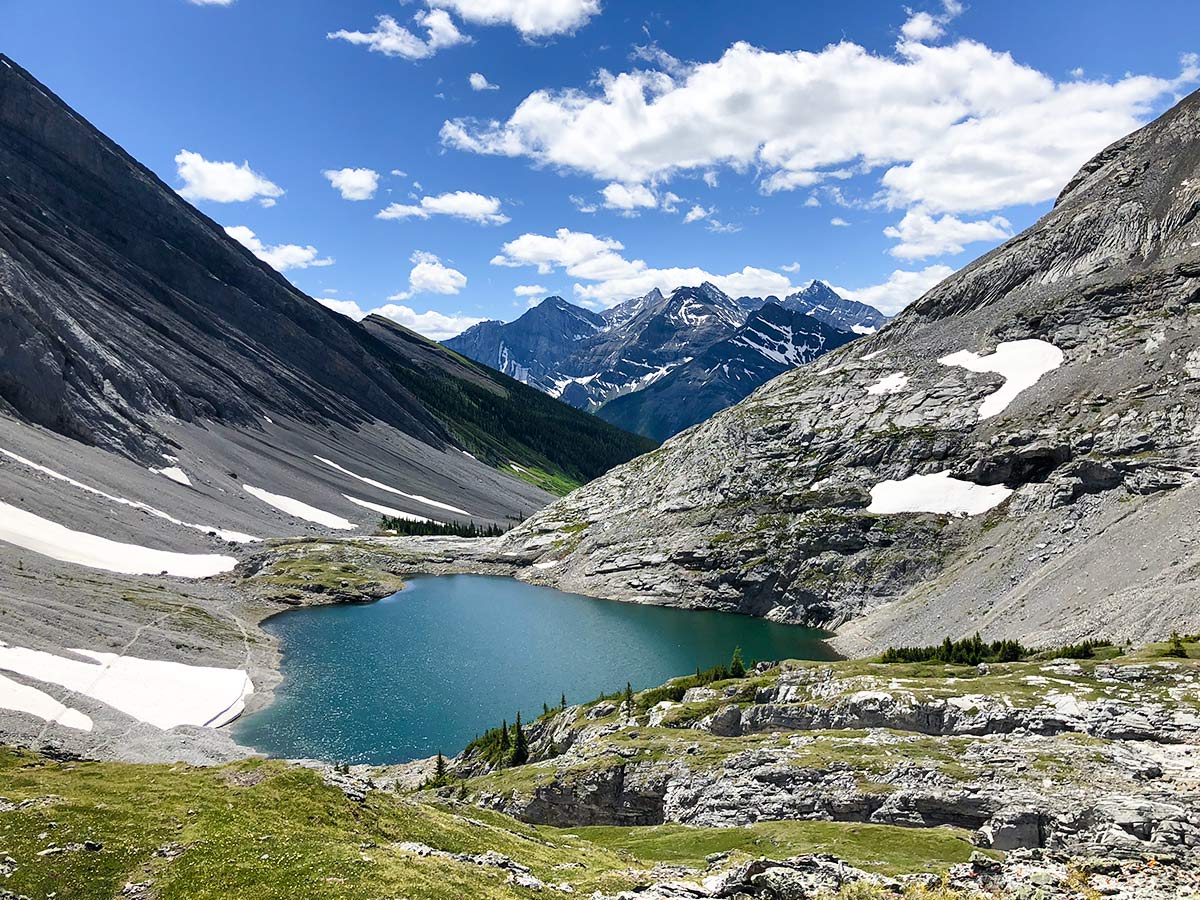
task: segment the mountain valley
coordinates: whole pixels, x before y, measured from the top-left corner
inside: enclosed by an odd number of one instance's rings
[[[1163,900],[1200,895],[1200,91],[1087,161],[1040,220],[934,285],[893,318],[818,281],[783,296],[733,298],[709,281],[652,291],[598,312],[550,295],[512,322],[484,321],[439,343],[383,313],[341,316],[304,293],[7,57],[0,55],[0,820],[0,900],[230,900],[590,896],[595,900]],[[324,739],[266,758],[253,735],[268,709]],[[401,212],[425,238],[443,199]],[[330,613],[327,631],[265,627]],[[445,9],[420,10],[432,43]],[[470,225],[503,225],[476,210]]]

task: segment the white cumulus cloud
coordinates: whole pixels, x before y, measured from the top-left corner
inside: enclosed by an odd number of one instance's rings
[[[915,12],[902,26],[901,31],[903,38],[914,41],[924,41],[936,39],[944,34],[944,28],[940,20],[927,12]]]
[[[698,204],[692,206],[684,216],[684,223],[687,224],[704,219],[716,212],[714,208],[707,208]]]
[[[515,28],[527,39],[572,33],[601,11],[601,0],[428,0],[429,5],[451,10],[464,20],[473,24],[494,25],[507,24]]]
[[[443,215],[460,218],[480,224],[501,225],[510,221],[509,217],[501,212],[501,201],[497,198],[461,190],[433,196],[424,196],[415,204],[392,203],[377,214],[376,218],[388,220],[401,220],[409,218],[427,219],[435,215]]]
[[[549,291],[540,285],[519,285],[513,288],[513,292],[516,296],[523,297],[532,297],[539,298],[548,296]]]
[[[965,221],[951,215],[944,215],[937,219],[921,209],[914,209],[907,212],[899,224],[884,229],[885,236],[901,242],[889,250],[890,255],[903,259],[919,259],[963,252],[966,244],[982,241],[1002,241],[1012,236],[1011,222],[1001,216],[994,216],[987,220]]]
[[[175,156],[178,177],[184,184],[177,192],[186,199],[196,201],[205,200],[224,203],[249,201],[258,198],[264,206],[274,205],[274,200],[284,194],[283,189],[253,170],[248,163],[220,162],[209,161],[200,154],[183,149]]]
[[[391,303],[370,309],[363,309],[357,302],[349,300],[331,300],[327,298],[316,298],[319,303],[339,313],[358,321],[369,315],[379,315],[393,320],[433,340],[444,340],[461,333],[484,319],[458,314],[446,314],[431,310],[419,312],[406,305]]]
[[[391,296],[387,299],[394,301],[407,300],[417,294],[430,293],[445,295],[458,294],[467,283],[467,277],[461,272],[443,264],[438,256],[425,251],[415,251],[409,260],[414,263],[409,275],[409,286],[407,290]]]
[[[379,180],[379,173],[369,168],[344,168],[339,170],[324,170],[323,175],[341,195],[343,199],[358,201],[371,199],[378,188]]]
[[[630,211],[642,208],[655,208],[658,204],[658,199],[650,189],[643,185],[627,185],[619,183],[610,183],[601,192],[606,208]]]
[[[835,287],[836,291],[844,297],[871,305],[889,315],[895,315],[935,285],[953,273],[954,269],[945,265],[931,265],[920,271],[894,270],[883,283],[858,289]]]
[[[336,312],[356,320],[360,320],[370,313],[366,311],[362,310],[356,301],[350,300],[335,299],[328,297],[315,298],[322,305]]]
[[[771,294],[782,296],[794,290],[789,278],[772,270],[748,266],[739,271],[725,274],[713,273],[698,267],[656,268],[639,259],[629,260],[620,253],[625,247],[617,240],[563,228],[550,235],[527,233],[503,245],[500,253],[491,260],[492,265],[511,267],[533,266],[541,275],[561,270],[578,281],[573,287],[575,296],[591,306],[608,307],[631,297],[643,295],[656,287],[666,292],[682,285],[697,285],[708,280],[732,296],[764,296]]]
[[[500,86],[490,83],[484,75],[477,72],[471,73],[468,80],[472,90],[477,91],[498,90]]]
[[[909,19],[901,26],[901,33],[904,41],[923,42],[935,40],[944,35],[946,25],[953,19],[962,13],[963,7],[960,0],[943,0],[943,13],[936,15],[923,11],[910,11]]]
[[[415,60],[431,57],[441,49],[469,42],[470,38],[460,32],[448,13],[444,9],[419,10],[412,18],[414,25],[425,31],[426,36],[422,37],[397,22],[392,16],[382,15],[377,17],[375,27],[371,32],[353,31],[344,29],[328,33],[327,38],[333,40],[342,40],[355,45],[367,46],[370,51],[389,56]]]
[[[330,266],[334,264],[334,259],[326,257],[321,257],[317,248],[310,245],[304,246],[293,244],[265,245],[248,226],[230,226],[225,228],[226,233],[245,247],[258,258],[280,272],[295,269]]]
[[[932,213],[982,212],[1050,199],[1088,157],[1148,119],[1155,105],[1200,78],[1200,67],[1189,56],[1175,79],[1132,74],[1108,81],[1061,81],[975,41],[961,40],[944,47],[903,40],[895,52],[875,53],[846,41],[816,51],[772,52],[739,41],[712,62],[599,74],[594,86],[533,91],[503,122],[455,119],[444,122],[440,136],[445,146],[468,152],[516,157],[622,184],[664,183],[677,174],[713,175],[718,168],[758,173],[762,192],[796,189],[855,172],[877,175],[883,203],[905,209],[919,204]]]

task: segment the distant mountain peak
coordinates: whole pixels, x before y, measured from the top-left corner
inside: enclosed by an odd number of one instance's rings
[[[797,310],[841,330],[862,334],[873,333],[890,321],[889,317],[873,306],[844,297],[822,280],[813,280],[808,286],[787,296],[781,303],[784,307]]]

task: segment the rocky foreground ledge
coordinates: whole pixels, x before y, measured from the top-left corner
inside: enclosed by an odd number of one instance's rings
[[[1153,658],[1153,650],[1106,660],[1052,660],[961,666],[932,663],[890,664],[863,661],[829,664],[791,662],[758,669],[745,677],[684,690],[678,700],[666,699],[670,687],[637,695],[631,715],[627,703],[603,701],[546,715],[528,730],[534,764],[480,773],[481,763],[468,757],[459,763],[474,801],[527,821],[561,826],[682,824],[707,827],[743,826],[764,820],[810,820],[883,824],[925,829],[947,826],[971,831],[976,846],[1003,851],[1047,848],[1082,854],[1166,850],[1191,854],[1200,846],[1200,671],[1195,661]]]

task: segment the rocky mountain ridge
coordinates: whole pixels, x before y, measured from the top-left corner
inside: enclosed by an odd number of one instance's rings
[[[674,367],[668,374],[645,387],[609,400],[596,412],[601,418],[626,430],[663,441],[741,400],[772,378],[808,362],[853,339],[856,335],[830,326],[802,312],[769,301],[754,311],[732,335],[711,345],[695,357]]]
[[[982,629],[989,637],[1019,637],[1041,642],[1096,635],[1140,639],[1200,627],[1194,597],[1200,554],[1193,535],[1200,508],[1196,478],[1200,449],[1200,97],[1194,93],[1157,120],[1108,149],[1082,169],[1051,211],[1031,228],[939,284],[881,331],[770,382],[749,398],[537,514],[502,544],[538,562],[522,577],[589,594],[631,601],[727,610],[839,628],[838,645],[850,650]]]
[[[784,308],[791,309],[807,314],[831,327],[857,334],[869,334],[880,330],[891,318],[870,305],[843,297],[822,281],[816,280],[805,288],[787,296],[780,303]]]
[[[706,398],[681,416],[668,395],[646,394],[635,403],[623,402],[609,414],[607,407],[628,396],[639,394],[708,354],[747,326],[750,318],[769,304],[813,316],[788,347],[775,347],[776,362],[806,361],[825,350],[825,341],[816,347],[808,338],[824,329],[853,335],[872,332],[886,317],[873,308],[844,299],[822,282],[817,282],[785,299],[731,298],[712,284],[679,287],[667,296],[655,289],[643,297],[633,298],[599,315],[552,296],[511,323],[485,322],[444,343],[453,350],[501,370],[579,408],[597,412],[601,417],[660,440],[736,401],[781,370],[758,361],[746,366],[727,384],[711,387]],[[694,367],[680,379],[692,383],[703,375]],[[783,324],[777,313],[766,313],[775,325]],[[773,340],[778,344],[789,339],[784,332]],[[729,354],[728,344],[714,352]],[[706,382],[714,381],[710,365]]]

